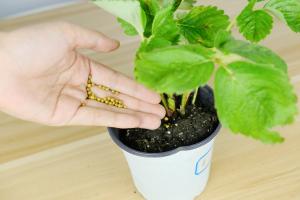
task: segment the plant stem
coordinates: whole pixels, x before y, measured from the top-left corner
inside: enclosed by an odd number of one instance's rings
[[[160,94],[162,103],[163,103],[163,105],[167,111],[168,107],[167,102],[165,97],[164,94]]]
[[[172,116],[172,114],[173,112],[169,109],[167,101],[164,95],[165,94],[160,94],[163,105],[166,111],[166,113],[168,117]]]
[[[250,6],[250,7],[252,10],[257,2],[257,0],[250,0],[249,4],[247,5]]]
[[[175,100],[173,98],[173,94],[167,94],[168,96],[168,101],[167,99],[168,103],[168,108],[172,111],[170,112],[174,112],[176,109]]]
[[[180,106],[180,112],[183,116],[185,113],[186,106],[189,96],[191,95],[189,94],[191,93],[187,92],[183,94],[182,97],[181,103]]]
[[[231,31],[234,26],[235,26],[236,22],[236,18],[234,18],[231,22],[226,29],[227,32]]]
[[[233,77],[234,74],[233,73],[227,66],[223,65],[220,66],[223,67],[223,68],[229,75]]]
[[[175,0],[173,4],[173,11],[176,11],[178,7],[179,7],[182,2],[182,0]]]
[[[237,19],[237,17],[235,17],[231,22],[227,28],[226,27],[226,31],[231,31],[234,26],[235,26]],[[249,1],[248,5],[252,10],[255,5],[257,1],[258,0],[250,0],[250,3]]]
[[[198,88],[196,88],[194,92],[192,103],[194,105],[195,105],[198,94]]]

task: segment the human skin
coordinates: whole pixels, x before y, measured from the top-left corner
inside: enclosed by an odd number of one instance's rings
[[[89,49],[98,52],[108,52],[113,51],[119,47],[119,42],[109,38],[96,31],[86,29],[79,26],[63,22],[58,22],[25,27],[10,32],[0,33],[0,110],[16,117],[26,120],[54,126],[78,125],[101,126],[107,126],[121,128],[132,128],[137,127],[141,128],[154,129],[158,128],[166,112],[160,104],[160,95],[148,89],[125,76],[77,52],[77,49]],[[120,92],[115,97],[121,99],[128,109],[117,108],[93,101],[87,100],[86,87],[89,74],[92,75],[93,82],[109,87]],[[112,95],[104,91],[94,87],[92,91],[101,97]],[[86,106],[81,106],[83,102]]]

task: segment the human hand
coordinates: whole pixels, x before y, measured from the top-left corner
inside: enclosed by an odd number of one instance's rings
[[[78,53],[76,49],[83,48],[101,52],[109,52],[118,48],[119,43],[95,31],[88,30],[75,25],[64,23],[51,23],[49,24],[37,25],[16,30],[9,33],[2,33],[0,36],[0,110],[17,117],[27,120],[55,126],[68,125],[83,125],[108,126],[122,128],[131,128],[136,127],[152,129],[158,128],[160,124],[160,120],[165,115],[165,111],[163,107],[159,105],[160,99],[159,95],[119,73],[112,70],[99,63],[92,61],[88,58]],[[91,74],[95,83],[109,87],[120,92],[116,97],[122,100],[128,109],[115,108],[95,101],[87,100],[86,87],[89,74]],[[97,88],[93,88],[93,92],[99,96],[108,95],[104,92]],[[80,106],[83,102],[86,106]]]

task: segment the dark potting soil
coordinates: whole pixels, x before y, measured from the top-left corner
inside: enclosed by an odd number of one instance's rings
[[[163,119],[161,125],[158,129],[154,130],[138,129],[139,128],[131,129],[127,129],[121,130],[120,139],[124,144],[136,150],[144,152],[153,153],[163,152],[178,148],[178,147],[191,145],[197,143],[206,138],[217,128],[219,122],[217,116],[215,109],[207,106],[198,104],[197,106],[193,105],[188,105],[186,109],[186,114],[182,116],[180,115],[174,116],[173,118]]]

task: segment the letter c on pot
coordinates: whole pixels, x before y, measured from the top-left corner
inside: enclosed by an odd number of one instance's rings
[[[213,148],[211,148],[207,150],[207,152],[202,155],[197,161],[195,165],[195,169],[194,174],[197,176],[201,174],[202,172],[206,170],[209,165],[209,159],[206,159],[210,157],[208,156],[210,153],[212,149]]]

